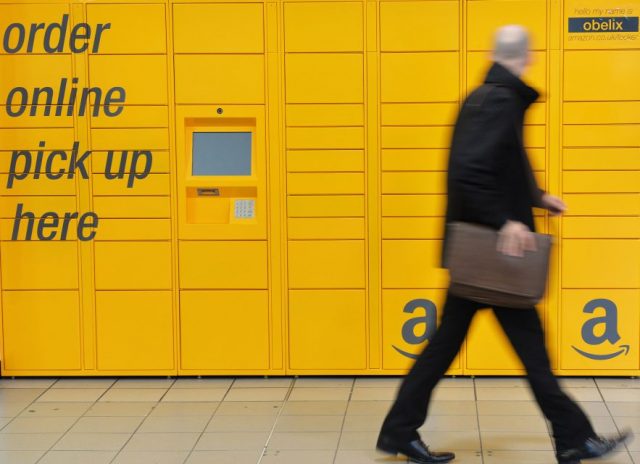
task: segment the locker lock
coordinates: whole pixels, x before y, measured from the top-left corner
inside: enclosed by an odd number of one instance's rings
[[[223,110],[220,106],[219,109],[218,107],[216,111],[219,115],[223,114]]]

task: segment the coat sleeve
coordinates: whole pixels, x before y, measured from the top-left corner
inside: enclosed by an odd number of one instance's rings
[[[455,175],[452,179],[463,203],[466,217],[471,221],[490,226],[499,230],[510,218],[505,191],[501,185],[501,169],[507,161],[506,157],[513,153],[513,144],[517,139],[516,129],[514,124],[516,113],[515,101],[509,91],[504,89],[494,89],[486,98],[468,130],[463,147],[457,147],[459,156]]]

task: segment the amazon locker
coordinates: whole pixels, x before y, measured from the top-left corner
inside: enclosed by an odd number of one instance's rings
[[[328,1],[92,0],[56,1],[0,0],[0,209],[1,367],[4,376],[193,375],[396,375],[404,372],[439,324],[448,276],[439,266],[444,207],[447,150],[456,113],[469,90],[480,83],[489,61],[493,30],[506,23],[524,24],[532,34],[533,63],[524,78],[542,92],[525,121],[525,142],[540,186],[565,198],[570,210],[561,220],[537,211],[538,229],[557,236],[547,297],[539,307],[554,368],[561,375],[640,375],[640,1],[627,0],[615,5],[599,0],[348,0]],[[524,372],[490,312],[478,313],[466,343],[448,372],[454,375],[515,375]]]

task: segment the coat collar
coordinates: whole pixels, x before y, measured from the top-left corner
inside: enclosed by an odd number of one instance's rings
[[[517,76],[513,74],[503,66],[494,62],[492,66],[489,70],[484,83],[491,84],[496,84],[512,88],[520,97],[527,107],[535,101],[539,97],[539,93],[534,89],[526,84]]]

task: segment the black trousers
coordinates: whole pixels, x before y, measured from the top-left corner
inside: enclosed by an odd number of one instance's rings
[[[419,438],[418,429],[426,420],[430,398],[434,388],[453,361],[468,331],[471,322],[477,310],[484,307],[480,304],[448,294],[444,309],[441,323],[432,339],[417,360],[401,385],[396,399],[382,426],[381,434],[398,441],[412,441]],[[524,310],[520,309],[494,308],[494,313],[526,369],[529,383],[542,412],[551,423],[557,452],[579,446],[588,438],[595,436],[591,423],[579,406],[563,392],[551,370],[549,358],[545,347],[543,330],[537,311],[533,308]]]

